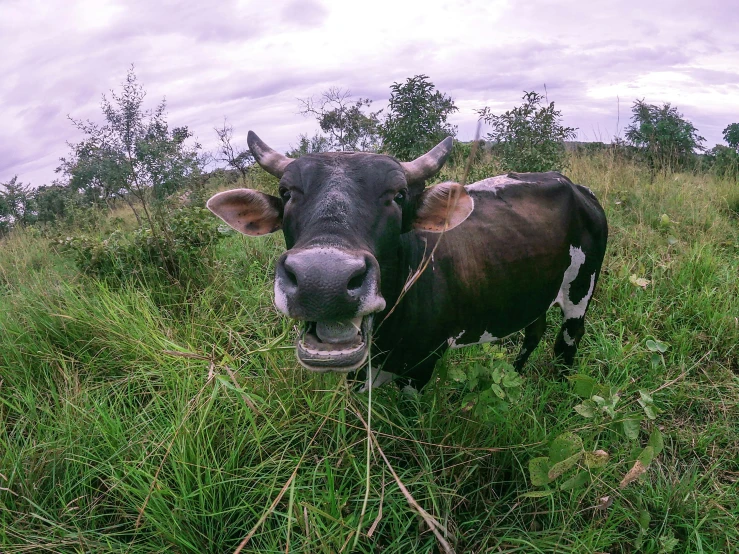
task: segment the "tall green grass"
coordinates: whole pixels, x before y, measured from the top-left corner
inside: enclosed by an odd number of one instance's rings
[[[147,288],[130,284],[118,288],[84,277],[42,237],[19,233],[0,244],[0,552],[143,552],[232,553],[253,532],[241,552],[436,552],[438,541],[406,499],[376,448],[372,451],[367,512],[358,525],[366,492],[367,397],[353,393],[341,377],[310,374],[299,368],[292,351],[293,324],[276,314],[271,299],[273,262],[284,246],[279,235],[253,239],[233,235],[220,243],[207,288],[189,291],[174,305],[160,302]],[[638,389],[653,391],[666,448],[641,479],[622,490],[617,485],[634,460],[632,445],[609,431],[597,429],[572,410],[579,401],[568,381],[560,379],[550,351],[559,316],[552,309],[550,330],[526,369],[522,396],[499,418],[482,422],[463,409],[464,386],[444,379],[447,370],[487,360],[490,350],[474,347],[449,354],[438,369],[440,378],[418,395],[408,397],[391,385],[372,392],[372,432],[398,477],[417,502],[447,529],[446,540],[460,552],[734,552],[739,540],[739,219],[731,208],[739,197],[736,184],[699,174],[664,175],[650,184],[648,172],[605,154],[570,159],[569,177],[594,189],[609,214],[610,238],[606,264],[591,309],[575,371],[621,389],[625,402],[632,402]],[[584,489],[531,499],[527,461],[545,453],[552,438],[569,429],[586,436],[586,448],[608,450],[613,463]],[[647,338],[669,343],[663,364],[652,366]],[[631,274],[650,280],[645,290],[630,283]],[[506,357],[515,356],[516,338],[503,344]],[[459,178],[452,167],[442,178]]]

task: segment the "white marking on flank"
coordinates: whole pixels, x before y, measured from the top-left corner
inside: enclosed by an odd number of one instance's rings
[[[591,274],[589,290],[586,295],[577,303],[573,303],[570,297],[570,293],[571,285],[577,277],[581,267],[584,263],[586,258],[583,251],[580,247],[570,246],[570,251],[571,263],[565,272],[559,292],[552,305],[557,304],[562,308],[565,320],[571,319],[582,318],[585,314],[590,299],[593,293],[595,281],[595,273]]]
[[[493,192],[508,185],[519,184],[522,182],[511,178],[506,175],[500,175],[470,184],[464,188],[468,191],[482,191]]]
[[[449,347],[449,348],[453,349],[461,347],[465,345],[457,345],[456,341],[459,340],[466,331],[462,330],[456,337],[451,337],[447,340]]]
[[[474,345],[484,344],[485,343],[496,342],[500,340],[500,338],[494,336],[485,330],[478,341],[474,342],[461,344],[457,343],[457,342],[462,336],[466,331],[462,331],[457,337],[452,337],[448,339],[449,349],[456,349]]]

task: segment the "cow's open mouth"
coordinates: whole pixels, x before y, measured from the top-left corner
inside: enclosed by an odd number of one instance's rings
[[[368,315],[344,321],[316,322],[306,322],[302,334],[297,342],[296,349],[298,360],[303,366],[312,371],[321,372],[333,371],[340,372],[348,372],[359,368],[365,361],[368,355],[373,316]]]

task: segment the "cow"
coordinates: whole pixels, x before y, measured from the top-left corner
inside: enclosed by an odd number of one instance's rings
[[[557,303],[564,316],[554,347],[555,356],[570,367],[584,332],[584,319],[598,279],[607,245],[607,221],[603,210],[592,191],[555,172],[502,174],[464,186],[449,181],[426,188],[425,183],[439,171],[452,150],[451,136],[417,159],[406,163],[384,154],[336,152],[309,154],[294,160],[274,151],[250,130],[247,142],[259,166],[279,179],[279,197],[247,188],[220,192],[209,199],[207,207],[230,226],[245,235],[256,236],[283,230],[287,251],[277,259],[274,289],[276,309],[303,324],[295,346],[299,364],[314,372],[355,372],[371,358],[373,388],[398,377],[419,389],[430,380],[437,361],[447,349],[496,341],[522,329],[525,337],[513,367],[520,371],[546,331],[547,310]]]

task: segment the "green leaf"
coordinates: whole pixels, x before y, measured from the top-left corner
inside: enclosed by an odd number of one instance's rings
[[[554,464],[561,462],[569,458],[578,453],[582,453],[583,447],[582,439],[573,433],[567,432],[556,437],[550,446],[549,453],[549,459]]]
[[[596,415],[597,411],[597,407],[594,402],[590,400],[587,400],[582,403],[575,406],[574,409],[577,413],[587,418],[592,418]]]
[[[495,384],[491,384],[491,389],[500,399],[504,399],[505,397],[505,393],[502,388],[499,385]]]
[[[520,375],[514,372],[506,372],[503,377],[502,383],[504,387],[509,388],[519,387],[523,384],[523,380]]]
[[[664,228],[670,226],[671,222],[669,216],[666,214],[662,214],[660,218],[660,226]]]
[[[652,446],[646,446],[639,455],[637,459],[646,468],[653,461],[655,454],[654,450]]]
[[[622,421],[624,433],[628,439],[633,440],[637,440],[640,432],[641,420],[633,417],[626,418]]]
[[[556,490],[551,489],[547,490],[531,491],[520,495],[521,498],[541,498],[551,496]]]
[[[642,406],[649,404],[653,404],[653,399],[651,395],[646,391],[645,391],[641,389],[639,390],[640,398],[640,404],[642,404]]]
[[[650,522],[651,521],[651,517],[650,513],[646,510],[641,510],[639,516],[639,523],[640,527],[644,532],[648,531]]]
[[[643,408],[644,411],[646,416],[651,420],[655,420],[657,416],[655,415],[657,414],[656,410],[653,406],[649,405],[644,405]]]
[[[586,451],[584,454],[584,462],[587,467],[592,469],[605,467],[610,457],[606,451],[602,450],[598,450],[590,452]]]
[[[500,384],[502,380],[503,376],[503,372],[500,368],[496,366],[493,370],[491,375],[492,379],[495,384]]]
[[[659,429],[655,426],[652,431],[649,437],[648,441],[648,445],[652,447],[654,451],[654,456],[658,456],[662,452],[664,447],[664,443],[662,435]]]
[[[538,457],[529,461],[529,469],[530,479],[533,486],[542,486],[548,484],[550,481],[548,474],[550,463],[548,457]]]
[[[548,474],[549,479],[553,480],[557,478],[562,475],[577,464],[577,463],[583,455],[583,451],[580,451],[562,461],[556,463],[549,469]]]
[[[463,383],[467,380],[467,376],[464,370],[459,367],[450,367],[447,374],[449,378],[459,383]]]
[[[471,392],[465,395],[462,400],[461,408],[463,412],[469,412],[474,408],[478,401],[478,393]]]
[[[665,353],[669,347],[668,344],[650,339],[646,340],[646,345],[649,351],[654,352]]]
[[[578,374],[567,377],[574,385],[574,393],[583,398],[589,398],[593,395],[598,384],[596,380],[589,376],[580,374]]]
[[[585,471],[580,471],[573,476],[561,483],[560,488],[562,490],[571,490],[575,489],[580,488],[586,485],[590,482],[590,476],[589,472]]]
[[[668,236],[667,238],[667,242],[669,246],[673,246],[673,245],[677,244],[678,240],[676,237],[672,236]]]
[[[651,353],[651,357],[650,361],[652,369],[657,369],[662,363],[662,357],[659,353],[655,352]]]

